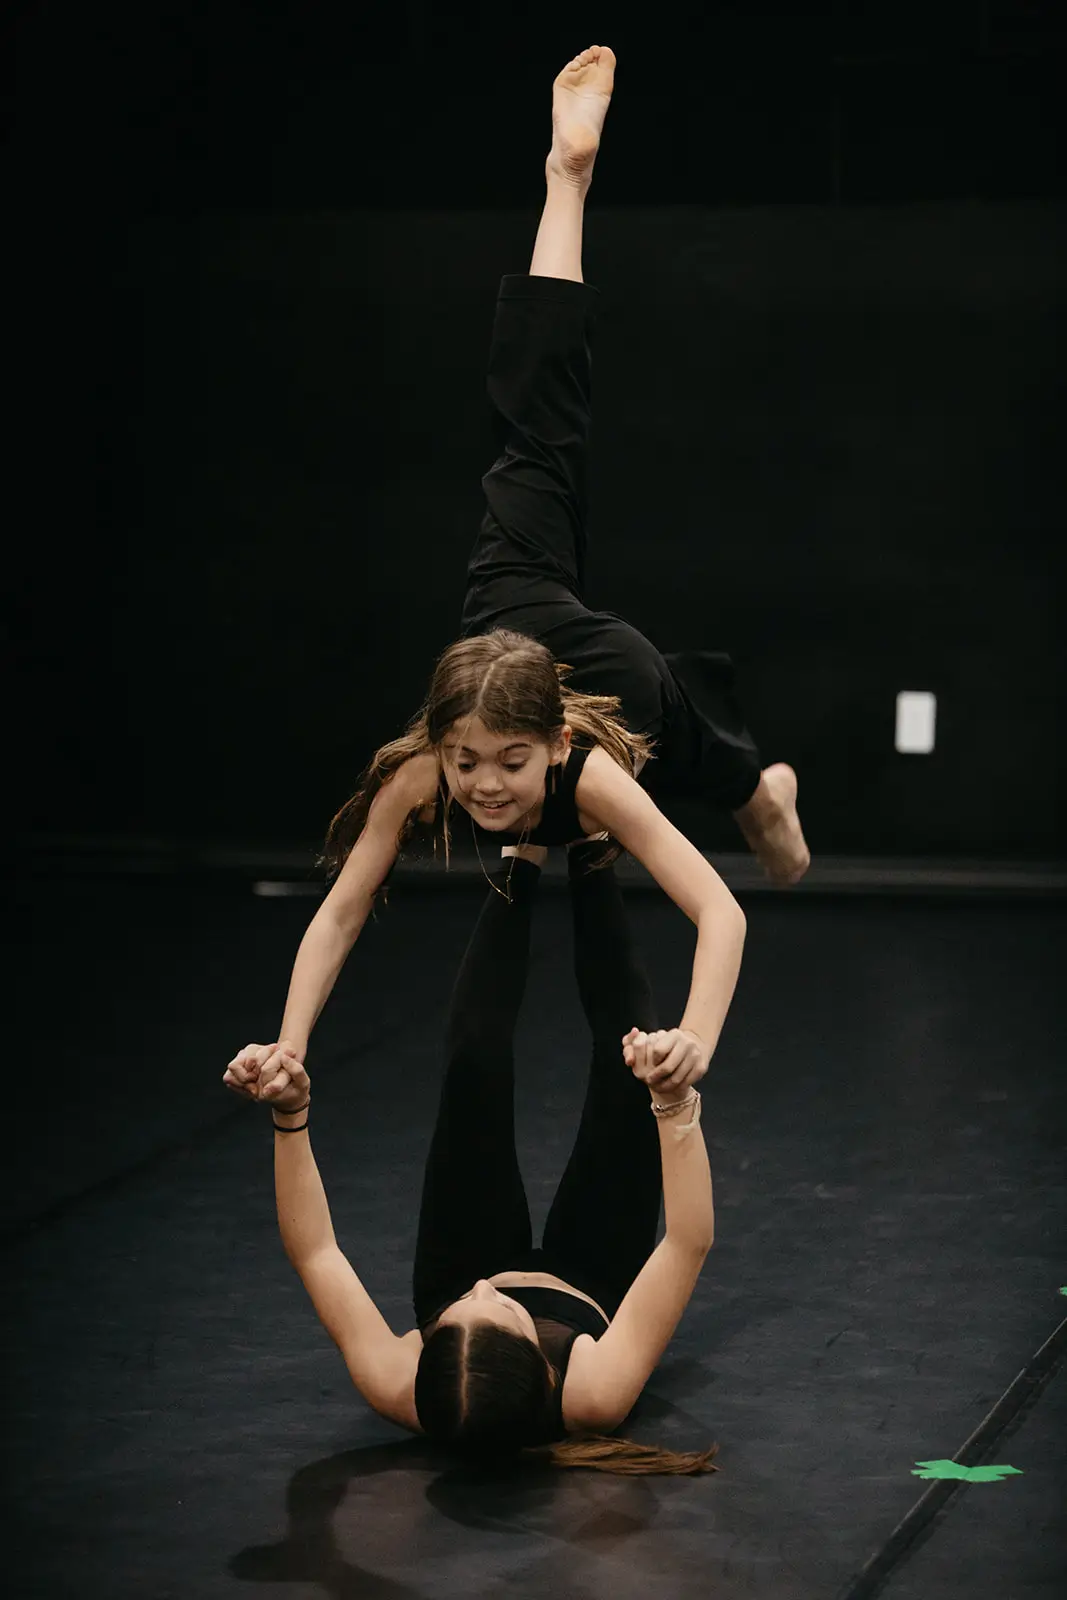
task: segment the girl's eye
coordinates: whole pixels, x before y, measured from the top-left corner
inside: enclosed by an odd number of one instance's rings
[[[476,763],[466,762],[456,762],[458,772],[466,772],[474,771]],[[521,762],[517,764],[504,763],[505,770],[514,773],[522,771],[525,766],[526,762]]]

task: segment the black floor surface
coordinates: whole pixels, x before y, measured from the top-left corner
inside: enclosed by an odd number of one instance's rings
[[[85,881],[24,889],[34,957],[18,997],[35,1024],[29,1057],[8,1078],[7,1280],[9,1595],[40,1600],[247,1600],[279,1594],[304,1597],[643,1596],[834,1600],[925,1489],[912,1465],[954,1453],[1067,1311],[1065,1093],[1059,998],[1066,911],[1053,905],[752,897],[743,979],[705,1091],[705,1122],[716,1180],[718,1238],[686,1319],[627,1429],[636,1438],[692,1449],[718,1438],[722,1472],[707,1479],[618,1479],[582,1472],[483,1481],[372,1415],[357,1397],[280,1249],[273,1215],[269,1130],[255,1109],[226,1099],[218,1078],[235,1047],[273,1030],[308,901],[256,899],[232,886]],[[481,894],[474,887],[405,887],[362,939],[314,1040],[315,1143],[341,1242],[398,1331],[410,1326],[408,1294],[419,1180],[439,1075],[438,1042],[451,979]],[[1060,1374],[992,1454],[1024,1475],[961,1490],[885,1587],[886,1600],[1048,1600],[1065,1592],[1064,1374]],[[582,1091],[586,1041],[570,972],[566,895],[545,884],[520,1043],[519,1133],[535,1219],[543,1217],[568,1148]],[[681,1010],[693,940],[688,924],[656,892],[629,897],[667,1020]]]

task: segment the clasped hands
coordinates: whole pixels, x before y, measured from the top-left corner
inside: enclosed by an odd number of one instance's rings
[[[692,1031],[678,1028],[648,1033],[633,1027],[622,1039],[624,1062],[655,1095],[669,1099],[683,1094],[705,1075],[711,1054],[703,1040]],[[239,1095],[284,1111],[302,1106],[310,1093],[310,1080],[300,1055],[291,1043],[283,1040],[269,1045],[249,1044],[233,1058],[222,1077],[225,1085]]]
[[[708,1068],[711,1052],[703,1040],[691,1030],[678,1028],[648,1033],[633,1027],[622,1039],[624,1060],[637,1078],[644,1082],[655,1096],[665,1099],[674,1099],[684,1094],[704,1076]]]
[[[286,1040],[267,1045],[249,1044],[230,1062],[223,1076],[223,1084],[244,1097],[267,1104],[279,1111],[293,1110],[304,1105],[310,1093],[310,1079],[294,1046]]]

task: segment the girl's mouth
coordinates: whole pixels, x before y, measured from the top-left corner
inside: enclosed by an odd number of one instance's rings
[[[507,808],[511,801],[503,801],[494,803],[474,802],[479,808],[491,813],[497,812]]]

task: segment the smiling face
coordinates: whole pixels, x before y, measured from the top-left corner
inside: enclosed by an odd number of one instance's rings
[[[514,731],[496,734],[490,732],[476,715],[453,724],[440,745],[440,760],[450,793],[484,830],[510,832],[534,826],[539,822],[548,768],[561,763],[569,747],[571,730],[564,725],[558,742],[551,745],[532,734]]]
[[[537,1346],[538,1340],[536,1328],[532,1317],[526,1308],[497,1289],[486,1280],[479,1280],[470,1291],[447,1307],[437,1318],[437,1327],[451,1326],[472,1327],[488,1323],[502,1328],[507,1332],[525,1337]]]

